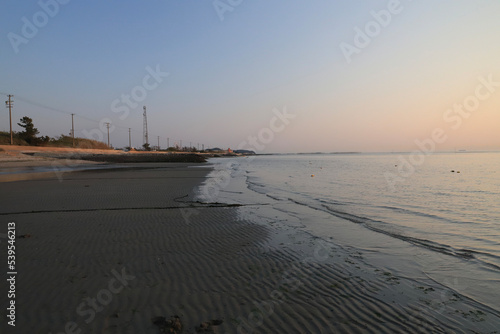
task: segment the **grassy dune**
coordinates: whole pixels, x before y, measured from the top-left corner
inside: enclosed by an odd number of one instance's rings
[[[73,147],[73,141],[72,137],[62,135],[57,138],[51,138],[46,142],[42,142],[35,146],[50,147]],[[110,149],[107,144],[97,141],[84,138],[75,138],[75,148],[94,149]],[[10,145],[10,132],[0,131],[0,145]],[[26,141],[20,138],[18,134],[14,133],[13,137],[14,145],[30,146]]]

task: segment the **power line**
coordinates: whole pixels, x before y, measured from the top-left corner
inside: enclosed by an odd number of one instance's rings
[[[103,121],[94,119],[72,112],[67,111],[49,106],[18,95],[16,95],[16,99],[25,103],[38,107],[51,111],[67,115],[71,115],[72,119],[72,128],[71,132],[73,140],[75,135],[74,126],[74,116],[78,117],[81,119],[100,124]],[[128,127],[118,125],[114,125],[113,124],[114,128],[123,129],[127,129],[129,132],[129,145],[131,144],[130,135],[131,131],[137,132],[139,131]],[[0,95],[4,95],[9,98],[11,102],[6,101],[6,106],[7,108],[10,104],[13,108],[13,101],[12,99],[13,95],[2,92],[0,92]],[[170,137],[165,137],[167,140],[167,148],[170,147]],[[109,133],[109,127],[111,123],[105,122],[108,131]],[[11,135],[12,133],[12,122],[10,118],[11,128]],[[143,108],[146,113],[146,107],[144,106]],[[9,112],[9,116],[11,116],[11,109]],[[179,140],[181,144],[182,149],[182,140]],[[147,118],[146,120],[146,128],[147,126]],[[11,141],[13,144],[13,137]],[[148,138],[147,140],[148,144],[149,142]],[[145,133],[149,136],[147,132]],[[190,146],[192,144],[190,141]],[[163,138],[163,136],[159,136]],[[109,140],[108,143],[109,146]]]
[[[20,96],[16,95],[17,100],[21,101],[34,106],[40,107],[47,110],[56,112],[68,115],[74,115],[81,118],[92,122],[99,123],[100,123],[100,121],[81,115],[56,108],[45,105]],[[3,92],[0,92],[0,94],[8,96],[8,94],[4,94]]]
[[[17,100],[30,104],[34,106],[40,107],[47,110],[56,112],[68,115],[74,115],[82,119],[93,122],[98,123],[102,122],[101,121],[82,115],[70,112],[56,108],[49,106],[43,104],[35,101],[33,101],[24,97],[16,95]],[[120,128],[126,129],[126,127],[115,125],[115,127]],[[8,96],[9,95],[2,92],[0,92],[0,94]]]

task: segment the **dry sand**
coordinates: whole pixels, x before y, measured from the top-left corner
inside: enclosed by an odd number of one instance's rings
[[[100,153],[121,152],[117,150],[105,149],[107,150],[99,149],[90,149],[78,148],[62,147],[40,146],[33,146],[11,145],[0,145],[0,149],[4,152],[86,152],[95,153],[102,152]]]
[[[64,148],[54,148],[36,147],[0,145],[0,168],[2,171],[6,171],[17,168],[20,169],[27,169],[31,167],[50,166],[56,162],[63,163],[61,159],[45,156],[38,156],[35,154],[44,153],[52,153],[73,155],[80,151],[87,153],[92,152],[98,153],[104,150],[76,150]],[[75,159],[70,162],[75,165],[84,163],[89,164],[95,164],[95,162],[91,162]]]
[[[160,333],[173,316],[178,316],[183,327],[183,333],[195,333],[202,322],[207,333],[367,333],[467,332],[487,314],[471,313],[471,308],[456,301],[440,298],[441,291],[412,287],[407,288],[387,273],[363,273],[354,256],[349,257],[340,249],[319,239],[285,226],[271,228],[252,221],[251,217],[242,217],[239,207],[191,202],[192,189],[205,178],[208,168],[188,168],[187,164],[151,164],[132,165],[126,170],[97,170],[63,174],[62,180],[50,179],[0,183],[0,217],[3,234],[8,222],[16,222],[16,271],[16,328],[7,327],[5,316],[0,317],[1,333]],[[404,293],[416,294],[420,304],[406,305]],[[428,305],[434,300],[440,300],[445,306],[439,310]],[[1,287],[2,299],[7,294],[5,280]],[[2,243],[2,261],[6,260],[4,236]]]

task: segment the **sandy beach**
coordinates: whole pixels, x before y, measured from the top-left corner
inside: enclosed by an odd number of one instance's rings
[[[163,152],[130,151],[126,152],[119,150],[85,149],[78,149],[54,147],[23,146],[13,145],[0,145],[0,182],[9,182],[38,179],[43,178],[55,178],[62,180],[63,174],[82,170],[119,167],[119,164],[141,163],[148,162],[192,162],[199,163],[207,161],[203,155],[184,152],[169,153]]]
[[[0,120],[0,334],[377,334],[381,333],[500,334],[500,44],[494,43],[500,30],[500,0],[455,1],[256,1],[246,0],[174,1],[125,1],[3,0],[1,57],[3,109]]]
[[[185,163],[129,163],[126,168],[62,173],[61,177],[40,178],[35,180],[0,183],[0,214],[2,222],[2,245],[6,242],[7,223],[14,222],[16,235],[15,328],[7,325],[8,318],[1,316],[2,333],[181,333],[239,333],[366,333],[469,332],[479,324],[487,332],[492,332],[499,323],[497,317],[451,296],[443,297],[445,290],[412,284],[411,280],[400,280],[385,272],[369,271],[359,263],[359,257],[323,240],[276,221],[267,226],[252,221],[252,204],[241,207],[219,203],[201,203],[193,200],[195,187],[205,180],[211,168]],[[2,282],[2,295],[9,289],[8,283]],[[2,247],[2,260],[7,258],[6,247]],[[438,300],[442,307],[431,307]]]

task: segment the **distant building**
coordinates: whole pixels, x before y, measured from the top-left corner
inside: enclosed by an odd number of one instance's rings
[[[221,149],[217,147],[216,148],[212,148],[204,150],[207,152],[216,153],[224,153],[224,150]]]

